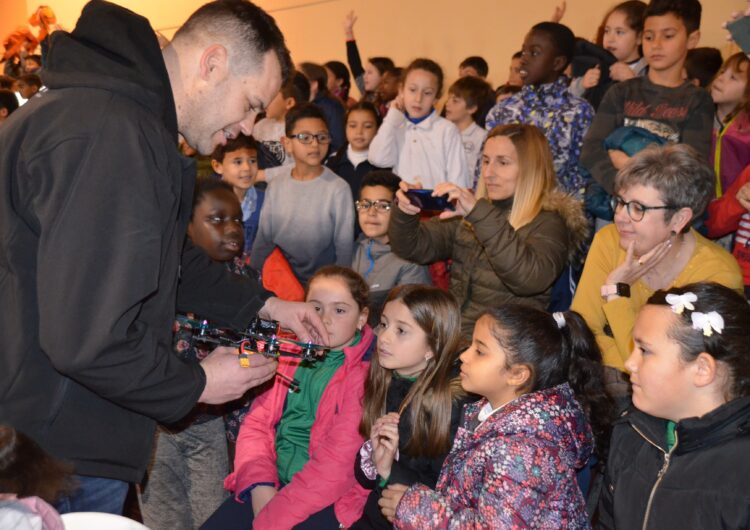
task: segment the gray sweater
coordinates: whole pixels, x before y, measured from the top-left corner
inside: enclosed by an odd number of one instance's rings
[[[313,180],[305,181],[295,180],[291,175],[292,166],[283,166],[286,171],[276,175],[268,185],[258,231],[251,253],[251,263],[259,270],[276,245],[286,257],[299,280],[304,284],[320,266],[336,263],[343,266],[349,266],[352,259],[354,219],[353,201],[349,185],[325,166],[321,175]]]
[[[358,240],[351,267],[365,279],[370,289],[370,317],[367,321],[373,326],[379,322],[382,306],[390,290],[397,285],[410,284],[431,284],[431,280],[426,266],[410,262],[398,256],[391,251],[390,245],[381,243],[371,239],[362,234]]]

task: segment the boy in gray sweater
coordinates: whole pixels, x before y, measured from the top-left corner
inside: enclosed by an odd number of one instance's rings
[[[263,263],[277,245],[288,261],[300,282],[304,285],[316,270],[322,266],[332,264],[347,266],[351,263],[353,243],[354,217],[351,207],[352,196],[348,183],[322,164],[330,143],[330,136],[326,122],[320,110],[314,104],[304,104],[293,107],[286,115],[285,124],[286,137],[282,139],[286,151],[294,157],[295,165],[280,167],[268,184],[258,232],[251,253],[251,265],[257,270],[262,270]]]
[[[394,196],[399,186],[400,178],[389,170],[376,170],[367,174],[362,181],[359,198],[355,203],[358,214],[358,220],[362,233],[357,241],[352,264],[352,268],[364,278],[370,289],[369,323],[373,327],[379,323],[382,306],[390,290],[397,285],[408,284],[431,284],[430,277],[426,267],[406,261],[392,252],[388,240],[388,228]]]

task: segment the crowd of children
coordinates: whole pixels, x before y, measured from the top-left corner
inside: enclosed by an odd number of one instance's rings
[[[740,52],[721,60],[716,49],[699,49],[701,6],[698,0],[630,0],[610,7],[593,43],[578,38],[556,17],[532,26],[512,59],[508,79],[495,89],[488,81],[489,68],[482,56],[467,57],[458,67],[459,78],[444,92],[444,69],[430,58],[417,58],[401,69],[388,57],[361,58],[354,35],[355,13],[344,18],[346,62],[300,63],[249,134],[236,134],[210,156],[212,176],[197,179],[186,245],[239,275],[254,277],[277,296],[313,305],[328,331],[326,354],[313,361],[281,357],[275,380],[223,407],[199,405],[179,423],[158,426],[154,456],[138,495],[142,519],[151,530],[259,528],[748,528],[748,467],[744,458],[750,417],[750,157],[750,58]],[[64,496],[75,487],[66,468],[13,428],[0,425],[0,525],[29,514],[55,529]],[[0,79],[0,122],[43,89],[44,69],[30,63],[28,72]],[[201,315],[177,314],[174,323],[174,353],[187,363],[197,363],[210,352],[192,333]],[[424,206],[415,197],[420,188],[443,206]],[[442,279],[428,265],[446,263]]]

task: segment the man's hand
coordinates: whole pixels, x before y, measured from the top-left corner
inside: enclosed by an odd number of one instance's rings
[[[268,299],[258,315],[262,318],[278,321],[282,327],[290,330],[303,342],[311,342],[325,346],[329,344],[329,338],[328,333],[319,316],[311,304],[303,302],[292,302],[273,297]]]
[[[221,404],[238,399],[244,395],[247,390],[262,384],[274,376],[277,366],[277,362],[260,354],[250,355],[249,360],[250,364],[249,368],[243,368],[239,364],[236,348],[224,347],[217,347],[200,363],[206,375],[206,385],[198,401],[207,404]]]

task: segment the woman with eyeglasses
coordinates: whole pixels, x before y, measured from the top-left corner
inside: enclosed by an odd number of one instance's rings
[[[402,258],[422,264],[448,259],[453,259],[450,281],[450,290],[462,305],[462,333],[470,338],[476,319],[488,308],[516,302],[525,303],[543,309],[548,307],[552,286],[586,236],[588,227],[580,202],[558,190],[550,152],[545,135],[532,125],[510,124],[496,127],[489,134],[483,149],[479,188],[476,195],[469,190],[447,182],[435,186],[433,196],[446,196],[454,209],[444,211],[437,217],[420,222],[418,207],[411,203],[406,193],[411,187],[403,181],[397,195],[398,207],[392,211],[389,233],[392,250]]]
[[[650,147],[637,154],[618,174],[615,181],[613,202],[614,224],[606,226],[595,235],[571,309],[581,314],[594,332],[602,352],[605,365],[611,368],[608,372],[609,389],[614,396],[623,400],[630,393],[624,364],[632,349],[632,331],[636,314],[654,292],[697,282],[713,281],[742,292],[742,279],[738,265],[732,256],[719,246],[706,239],[691,227],[693,221],[701,216],[712,196],[714,179],[713,172],[693,148],[683,144]]]

